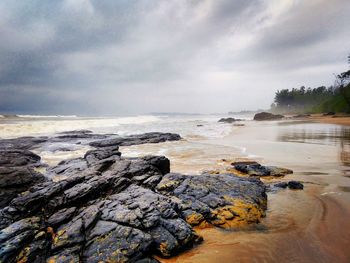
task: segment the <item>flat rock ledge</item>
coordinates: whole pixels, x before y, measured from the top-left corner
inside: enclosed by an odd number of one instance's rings
[[[153,256],[170,257],[201,242],[202,238],[195,232],[194,226],[204,227],[211,226],[231,228],[258,222],[265,214],[267,201],[266,187],[259,179],[239,177],[232,174],[205,174],[196,176],[170,173],[170,162],[165,156],[147,156],[140,158],[122,158],[117,145],[97,143],[95,149],[89,150],[84,157],[63,161],[56,166],[48,169],[47,174],[65,175],[66,179],[54,182],[48,179],[35,183],[16,196],[5,206],[0,209],[0,262],[158,262]],[[30,156],[22,164],[35,166],[40,159],[26,152],[24,156]]]

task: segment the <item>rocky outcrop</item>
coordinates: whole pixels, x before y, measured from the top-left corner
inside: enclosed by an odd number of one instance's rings
[[[280,182],[273,185],[275,187],[282,188],[286,188],[288,187],[289,189],[298,190],[303,190],[304,186],[301,182],[297,181],[290,181],[288,182]]]
[[[148,143],[158,143],[168,141],[176,141],[181,139],[180,135],[172,133],[165,133],[151,132],[153,133],[148,133],[137,135],[133,135],[124,137],[120,137],[96,141],[89,143],[90,146],[97,147],[121,146],[126,146],[143,144]]]
[[[238,120],[234,119],[236,118],[229,117],[227,118],[223,118],[219,119],[218,123],[219,122],[224,123],[233,123]]]
[[[32,186],[38,183],[46,180],[46,178],[41,174],[35,171],[35,167],[40,165],[40,156],[39,156],[28,150],[12,149],[8,149],[4,148],[6,149],[0,150],[0,208],[1,208],[9,204],[10,201],[20,193],[27,190]]]
[[[230,123],[230,124],[235,122],[238,121],[243,121],[243,119],[236,119],[232,117],[227,117],[229,118],[223,118],[219,119],[218,123],[219,122],[224,123]]]
[[[284,168],[273,166],[264,166],[256,162],[252,161],[253,162],[247,161],[249,162],[235,162],[231,164],[235,170],[236,170],[240,173],[251,176],[264,177],[268,176],[279,177],[284,176],[288,174],[292,174],[293,172],[292,170]]]
[[[258,222],[264,216],[267,202],[265,185],[257,179],[239,177],[232,174],[204,175],[195,176],[170,173],[170,162],[165,156],[147,156],[140,158],[122,158],[117,144],[111,146],[111,142],[101,141],[96,144],[97,148],[87,151],[84,157],[62,161],[57,166],[49,168],[46,175],[63,178],[58,181],[47,180],[25,189],[22,193],[12,198],[0,211],[0,262],[156,262],[152,255],[169,257],[202,241],[192,227],[196,225],[203,227],[210,225],[227,228]],[[126,143],[161,141],[180,138],[172,134],[160,135],[148,135],[143,136],[131,136]],[[23,152],[25,157],[20,163],[26,168],[37,164],[39,158],[28,152]],[[15,161],[11,158],[7,164]]]
[[[199,176],[195,176],[176,174],[167,174],[157,186],[157,190],[161,193],[167,196],[175,196],[181,201],[180,205],[182,216],[189,224],[194,225],[206,226],[209,224],[226,228],[230,228],[251,223],[257,223],[264,216],[267,203],[267,198],[264,185],[260,180],[243,178],[230,174],[220,174],[216,175],[208,174],[203,174]]]
[[[254,115],[254,120],[258,121],[275,120],[279,120],[284,118],[284,116],[279,114],[274,114],[266,112],[260,112],[262,113],[258,113]]]

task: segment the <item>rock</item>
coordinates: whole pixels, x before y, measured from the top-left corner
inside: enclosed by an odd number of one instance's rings
[[[96,262],[105,261],[132,261],[143,260],[153,262],[149,257],[150,253],[158,253],[163,256],[167,257],[191,246],[201,240],[191,227],[181,216],[178,204],[168,197],[152,191],[164,175],[170,170],[170,163],[167,158],[160,156],[146,156],[142,158],[121,159],[119,155],[115,155],[117,148],[113,148],[87,152],[84,159],[63,162],[56,167],[54,171],[75,171],[66,179],[57,182],[47,181],[32,188],[28,191],[13,199],[9,205],[0,211],[0,229],[4,229],[6,233],[16,225],[19,230],[12,231],[11,237],[15,236],[17,240],[13,240],[8,236],[0,240],[0,246],[8,248],[7,243],[16,244],[16,249],[12,248],[3,250],[2,258],[9,262],[21,259],[26,256],[40,261],[51,260],[63,262],[67,260]],[[31,218],[35,214],[42,223],[29,232],[28,226],[21,223],[24,218]],[[113,163],[105,170],[101,172],[96,164],[108,159]],[[86,158],[90,160],[90,166],[81,171],[76,163],[87,162]],[[46,238],[36,240],[35,236],[41,231]],[[38,249],[39,243],[43,250]]]
[[[304,187],[302,183],[298,181],[289,181],[288,183],[288,187],[291,189],[298,190],[302,190]]]
[[[293,116],[293,118],[307,118],[311,116],[310,114],[300,114]]]
[[[335,112],[326,112],[328,113],[324,113],[323,116],[332,116],[336,114]]]
[[[172,133],[163,133],[153,132],[151,133],[147,133],[138,135],[134,135],[109,139],[104,140],[96,141],[89,143],[90,146],[96,147],[101,148],[99,147],[121,146],[126,146],[142,144],[149,143],[156,143],[168,141],[176,141],[181,139],[180,135]]]
[[[50,167],[45,175],[62,179],[57,181],[46,180],[42,174],[34,174],[40,159],[27,150],[13,152],[16,156],[22,154],[19,162],[11,158],[4,159],[3,165],[0,169],[0,183],[4,189],[21,189],[13,195],[8,199],[0,206],[0,262],[157,262],[152,256],[156,254],[162,257],[170,257],[202,241],[193,229],[194,225],[230,228],[258,222],[265,214],[267,202],[266,187],[259,179],[253,178],[239,177],[232,174],[202,175],[195,176],[170,173],[170,160],[163,156],[146,156],[139,158],[123,158],[117,145],[129,145],[137,143],[154,143],[169,140],[177,140],[181,137],[176,134],[151,133],[120,138],[110,134],[107,138],[92,144],[97,148],[87,151],[84,157],[65,160],[54,167]],[[88,143],[91,138],[83,138],[94,134],[88,131],[75,131],[64,135],[80,136],[83,143]],[[21,139],[19,144],[12,140],[13,145],[23,144],[27,147],[38,147]],[[52,139],[47,138],[39,143],[46,143]],[[66,139],[71,142],[75,143],[76,139]],[[5,150],[15,150],[10,147]],[[30,137],[31,142],[36,140]]]
[[[227,118],[223,118],[219,119],[218,123],[219,122],[224,123],[232,123],[238,120],[234,119],[236,118],[229,117]]]
[[[213,175],[205,174],[198,176],[183,175],[170,173],[164,176],[162,180],[157,187],[157,191],[168,196],[175,196],[181,201],[180,206],[183,216],[190,225],[203,225],[210,224],[221,227],[228,228],[246,224],[259,222],[260,218],[264,216],[267,202],[266,190],[264,185],[260,180],[239,177],[231,174],[223,174]]]
[[[40,166],[40,156],[39,156],[28,150],[14,149],[4,148],[6,149],[0,150],[0,208],[5,207],[14,198],[20,193],[27,190],[32,186],[38,183],[45,181],[46,179],[43,175],[35,171],[33,167]]]
[[[4,150],[0,150],[0,167],[15,167],[31,165],[32,166],[38,166],[41,158],[36,154],[28,150],[14,149],[6,149]]]
[[[302,190],[304,187],[302,183],[298,181],[291,181],[287,182],[282,182],[276,183],[270,186],[277,188],[281,188],[286,189],[288,187],[289,189],[296,190]],[[273,188],[272,188],[271,190],[277,190]]]
[[[27,167],[0,167],[0,208],[4,207],[9,204],[9,202],[19,194],[27,190],[32,186],[43,181],[47,180],[43,175],[39,173],[34,171],[33,168]]]
[[[19,137],[21,138],[9,139],[4,139],[0,140],[0,149],[7,150],[5,149],[18,150],[24,150],[33,149],[37,147],[41,144],[47,142],[48,138],[49,137]]]
[[[279,188],[284,188],[284,189],[288,187],[288,182],[280,182],[275,184],[272,186]]]
[[[258,121],[273,120],[279,120],[285,117],[282,115],[269,113],[267,112],[260,112],[262,113],[258,113],[254,115],[254,120]]]
[[[235,162],[231,164],[235,169],[241,173],[251,176],[260,176],[258,177],[273,176],[278,177],[293,173],[293,171],[285,168],[282,168],[274,166],[262,166],[262,165],[258,163],[253,161],[254,162],[247,161],[249,162]]]
[[[224,123],[233,123],[237,121],[244,121],[244,119],[236,119],[232,117],[227,117],[229,118],[223,118],[219,119],[218,123],[219,122]]]

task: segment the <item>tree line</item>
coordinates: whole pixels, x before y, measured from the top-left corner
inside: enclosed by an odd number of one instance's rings
[[[278,90],[275,94],[274,102],[271,106],[271,111],[281,113],[309,113],[332,112],[350,112],[350,69],[335,76],[335,80],[333,85],[328,87],[324,86],[313,88],[303,86],[299,88],[287,89]],[[350,66],[350,54],[347,58]]]

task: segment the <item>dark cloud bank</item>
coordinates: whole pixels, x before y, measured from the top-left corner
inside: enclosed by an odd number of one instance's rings
[[[350,50],[350,2],[346,0],[312,0],[308,1],[290,0],[255,0],[153,1],[111,0],[21,1],[5,0],[0,2],[0,112],[55,114],[124,114],[160,111],[193,112],[225,112],[230,110],[251,109],[269,107],[276,89],[297,87],[301,85],[313,86],[332,83],[333,75],[346,69],[346,57]]]

